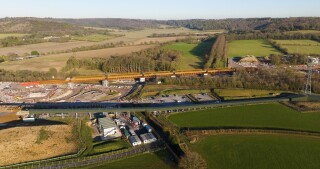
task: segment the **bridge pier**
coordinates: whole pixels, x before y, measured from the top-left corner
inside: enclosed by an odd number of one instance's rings
[[[103,87],[108,87],[109,85],[109,81],[108,80],[104,80],[101,82]]]
[[[73,82],[68,82],[68,87],[69,89],[73,89],[75,85]]]

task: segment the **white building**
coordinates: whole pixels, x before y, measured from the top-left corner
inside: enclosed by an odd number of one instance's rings
[[[154,142],[157,140],[155,136],[151,133],[144,133],[146,134],[141,134],[140,137],[144,144],[146,144]]]
[[[133,147],[134,146],[141,145],[142,143],[138,136],[134,135],[135,136],[131,136],[130,135],[129,140]]]
[[[112,135],[116,134],[117,130],[116,125],[114,121],[108,117],[103,117],[105,118],[99,118],[98,121],[99,126],[98,124],[98,126],[100,130],[101,133],[103,133],[103,136],[106,137],[110,135]]]

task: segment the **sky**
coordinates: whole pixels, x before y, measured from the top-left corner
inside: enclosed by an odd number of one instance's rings
[[[0,17],[39,17],[68,18],[121,18],[144,19],[156,19],[160,20],[177,19],[213,19],[236,18],[276,17],[287,17],[320,16],[320,0],[235,0],[0,0]]]

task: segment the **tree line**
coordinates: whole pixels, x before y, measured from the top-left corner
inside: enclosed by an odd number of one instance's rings
[[[260,32],[282,32],[286,31],[307,30],[320,30],[320,17],[297,17],[295,18],[254,18],[240,19],[242,18],[236,19],[221,19],[217,20],[213,19],[203,19],[181,20],[172,20],[166,21],[166,24],[173,26],[182,27],[186,27],[191,29],[204,30],[209,30],[224,29],[234,33],[245,32],[259,31]]]
[[[144,50],[138,52],[134,52],[134,53],[121,56],[112,56],[108,58],[100,58],[82,59],[78,59],[74,57],[69,58],[66,65],[62,70],[67,71],[74,69],[82,68],[87,69],[97,69],[102,71],[106,73],[121,72],[136,72],[159,71],[169,71],[176,70],[180,60],[181,54],[180,52],[168,49],[156,48]]]
[[[271,90],[294,91],[301,91],[304,89],[305,81],[306,77],[302,74],[290,69],[270,68],[264,68],[252,70],[245,69],[240,67],[233,76],[218,76],[203,78],[190,77],[170,78],[162,78],[163,84],[172,85],[197,86],[200,88],[243,88],[248,89]],[[314,74],[313,79],[313,86],[312,90],[316,93],[320,93],[320,85],[319,87],[320,79],[320,74]]]
[[[206,62],[204,66],[204,68],[220,68],[225,67],[227,55],[227,42],[226,37],[223,33],[216,38],[216,39],[213,45],[209,54],[210,55],[206,55]]]
[[[308,34],[300,33],[283,33],[279,32],[275,33],[269,33],[255,32],[252,32],[248,33],[230,33],[227,35],[227,39],[228,41],[237,40],[249,40],[266,39],[285,40],[297,40],[308,39],[320,42],[320,35],[318,34],[306,33]]]

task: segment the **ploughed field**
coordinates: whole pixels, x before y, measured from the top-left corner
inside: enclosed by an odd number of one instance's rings
[[[271,54],[281,54],[278,50],[272,47],[269,43],[264,40],[235,40],[228,43],[228,56],[231,57],[240,57],[248,55],[261,56],[268,56]]]
[[[320,131],[320,112],[308,113],[301,113],[278,103],[272,103],[266,104],[251,105],[222,108],[211,109],[178,114],[175,114],[168,117],[171,121],[181,127],[199,128],[212,127],[248,127],[271,128],[291,129],[295,130],[316,131]]]
[[[320,167],[320,157],[319,153],[320,149],[320,138],[309,137],[305,136],[273,135],[219,135],[217,136],[210,136],[203,138],[198,142],[191,146],[204,157],[208,164],[208,168],[231,169],[304,169],[315,169]]]

